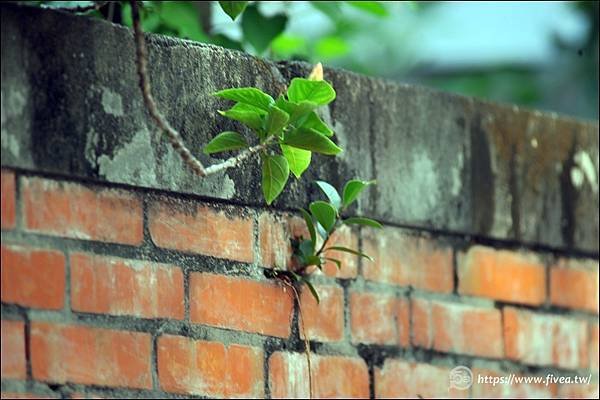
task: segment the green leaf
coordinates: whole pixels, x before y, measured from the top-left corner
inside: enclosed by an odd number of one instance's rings
[[[284,31],[287,23],[287,17],[282,14],[278,14],[271,17],[267,17],[259,13],[258,9],[254,4],[247,7],[242,17],[241,25],[243,33],[244,39],[249,42],[259,55],[263,53],[269,46],[272,41],[280,34]]]
[[[247,148],[248,144],[243,136],[236,132],[230,131],[222,132],[212,139],[204,148],[203,152],[206,154],[211,154],[226,151]]]
[[[350,47],[346,41],[341,38],[337,36],[331,36],[322,38],[316,43],[315,48],[315,52],[318,59],[323,60],[329,60],[341,57],[345,55],[350,52]]]
[[[303,281],[304,281],[311,292],[313,296],[316,300],[319,305],[320,302],[320,298],[315,288],[309,280],[305,277],[303,277]]]
[[[353,224],[368,226],[380,229],[383,228],[382,224],[375,220],[363,217],[352,217],[343,221],[343,223],[348,225]]]
[[[338,147],[335,143],[328,138],[312,128],[308,129],[303,128],[299,128],[285,135],[283,142],[285,144],[302,149],[316,152],[328,155],[334,155],[339,153],[343,150]]]
[[[296,103],[303,101],[308,101],[316,103],[318,105],[326,105],[335,99],[336,95],[335,91],[331,85],[324,80],[316,81],[303,78],[293,78],[287,92],[289,100]]]
[[[352,203],[358,196],[363,189],[367,186],[371,184],[375,183],[375,181],[370,181],[352,180],[347,182],[344,188],[343,193],[343,206],[346,207]]]
[[[281,95],[276,101],[276,106],[282,109],[290,115],[289,124],[295,124],[299,121],[303,123],[308,116],[311,111],[318,107],[316,103],[308,101],[303,101],[299,103],[295,103],[288,101]]]
[[[330,203],[334,206],[336,210],[340,210],[339,209],[342,203],[340,195],[334,187],[325,181],[321,181],[317,180],[315,182],[329,199]]]
[[[340,260],[328,257],[324,257],[324,259],[335,263],[338,269],[341,269],[342,264]]]
[[[310,236],[313,248],[313,252],[316,241],[316,233],[315,228],[312,217],[307,211],[301,208],[298,210],[300,210],[307,226]]]
[[[316,230],[321,237],[325,240],[329,235],[328,233],[318,221],[316,224]]]
[[[256,88],[250,87],[238,88],[224,89],[213,94],[216,96],[235,101],[256,107],[269,113],[269,107],[274,103],[274,99],[269,95]]]
[[[321,258],[315,255],[306,255],[304,259],[304,266],[309,266],[314,265],[321,269],[322,265],[321,266],[322,262]]]
[[[306,129],[311,128],[324,135],[328,137],[333,136],[333,132],[319,117],[316,112],[313,111],[309,113],[304,121],[301,125],[301,127]]]
[[[293,147],[283,144],[280,145],[283,154],[286,158],[288,162],[291,171],[296,178],[300,178],[303,172],[307,169],[310,164],[311,160],[311,151],[301,149]]]
[[[303,257],[305,258],[314,255],[314,242],[311,240],[303,240],[299,245],[299,250]]]
[[[238,121],[243,123],[249,127],[257,131],[262,130],[263,123],[263,119],[261,115],[264,114],[264,110],[242,103],[237,103],[230,109],[226,111],[218,111],[218,113],[225,117]]]
[[[266,119],[266,129],[267,135],[275,135],[281,137],[283,133],[283,129],[286,125],[289,119],[289,114],[278,107],[272,104]]]
[[[304,37],[295,35],[291,35],[283,33],[278,36],[272,41],[271,45],[271,49],[273,53],[280,57],[288,59],[294,56],[300,55],[304,56],[308,54],[307,45],[307,41]]]
[[[323,250],[323,251],[327,251],[332,250],[345,252],[360,256],[366,258],[371,261],[374,261],[371,257],[366,254],[356,250],[341,246],[332,246]]]
[[[236,50],[243,51],[243,48],[240,42],[234,40],[223,34],[216,34],[210,37],[210,43],[223,47]]]
[[[248,1],[218,1],[223,11],[233,20],[239,15],[243,12],[247,5]]]
[[[326,232],[330,232],[334,225],[335,225],[337,212],[334,207],[330,204],[326,202],[322,201],[315,201],[310,204],[309,208],[312,214],[325,230]]]
[[[348,4],[356,8],[369,13],[380,17],[384,17],[389,15],[387,10],[381,2],[377,1],[347,1],[347,5]]]
[[[185,38],[201,42],[206,42],[208,38],[202,30],[202,26],[200,22],[199,10],[192,4],[190,2],[178,1],[169,2],[171,1],[161,3],[160,12],[161,22],[167,27],[177,32],[178,37]]]
[[[270,205],[279,195],[283,189],[287,181],[289,174],[289,168],[288,163],[285,157],[278,155],[263,155],[262,176],[262,189],[265,200]]]

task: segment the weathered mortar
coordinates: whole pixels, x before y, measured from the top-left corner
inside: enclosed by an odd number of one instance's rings
[[[358,205],[363,213],[391,223],[489,237],[598,254],[598,123],[503,106],[423,88],[373,79],[339,70],[326,69],[325,78],[333,83],[339,97],[323,114],[329,118],[344,151],[337,159],[316,156],[310,169],[299,182],[292,178],[275,207],[286,210],[304,205],[317,194],[313,179],[328,180],[339,187],[348,178],[378,179],[378,186]],[[253,161],[240,168],[201,181],[184,168],[179,158],[158,135],[143,106],[135,72],[133,40],[130,30],[94,19],[30,7],[1,4],[1,108],[2,166],[54,173],[193,194],[250,205],[263,205],[258,164]],[[276,96],[291,77],[305,75],[311,66],[299,63],[270,63],[236,51],[154,35],[149,37],[151,79],[158,105],[174,127],[180,130],[189,148],[207,164],[216,162],[201,153],[202,145],[221,130],[241,128],[238,124],[226,121],[215,112],[229,105],[209,94],[226,87],[257,86]]]

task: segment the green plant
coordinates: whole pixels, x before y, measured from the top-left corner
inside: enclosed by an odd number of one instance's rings
[[[328,155],[335,155],[343,150],[330,139],[334,132],[319,116],[316,111],[317,107],[326,105],[335,99],[336,94],[332,86],[322,79],[322,71],[319,64],[310,78],[293,78],[285,95],[280,95],[276,100],[259,89],[251,87],[224,89],[213,94],[219,97],[236,102],[229,110],[219,112],[222,116],[240,122],[248,127],[255,134],[259,144],[251,148],[260,153],[262,165],[262,191],[267,204],[271,204],[283,190],[291,172],[296,178],[300,178],[302,174],[310,165],[312,152]],[[235,131],[223,131],[212,139],[204,148],[204,153],[209,154],[234,150],[251,150],[250,144],[244,136]]]
[[[305,283],[318,303],[320,300],[318,293],[309,279],[311,267],[321,269],[326,261],[332,261],[339,268],[343,267],[341,261],[330,256],[328,252],[334,251],[350,253],[368,259],[372,261],[371,257],[364,253],[357,250],[341,246],[329,245],[330,240],[338,228],[344,225],[358,225],[381,229],[382,225],[378,221],[363,217],[342,217],[342,213],[353,203],[367,186],[375,181],[350,180],[345,185],[341,194],[329,183],[322,181],[315,182],[327,197],[328,201],[313,201],[309,206],[309,210],[300,209],[309,233],[309,239],[301,238],[294,243],[294,267],[288,271],[273,271],[272,275],[277,278],[289,280],[294,283]]]

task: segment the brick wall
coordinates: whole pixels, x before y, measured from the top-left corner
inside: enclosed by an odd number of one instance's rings
[[[303,232],[299,216],[270,209],[204,201],[197,197],[169,192],[87,182],[5,168],[2,172],[2,397],[169,397],[180,395],[219,397],[308,397],[308,378],[298,307],[290,292],[265,276],[266,269],[284,266],[289,258],[289,238]],[[315,397],[577,397],[598,395],[598,257],[487,239],[387,226],[382,232],[350,230],[339,233],[337,243],[356,245],[376,258],[373,263],[348,256],[341,271],[329,267],[314,280],[323,300],[318,306],[306,290],[300,296],[311,352]],[[471,368],[474,374],[532,376],[592,376],[592,385],[538,384],[489,385],[476,383],[465,392],[449,387],[449,371],[460,364]]]

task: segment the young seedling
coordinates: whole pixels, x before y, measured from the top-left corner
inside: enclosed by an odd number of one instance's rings
[[[322,68],[319,64],[308,78],[293,78],[286,94],[279,96],[276,100],[259,89],[251,87],[226,89],[213,94],[219,97],[236,102],[229,110],[219,112],[222,116],[242,123],[255,133],[259,145],[251,148],[260,153],[262,165],[262,191],[267,204],[271,204],[281,193],[291,172],[296,178],[300,178],[302,174],[310,165],[312,152],[328,155],[335,155],[343,150],[330,139],[334,133],[321,119],[316,112],[317,108],[328,104],[335,99],[336,94],[332,86],[322,79]],[[205,154],[211,154],[226,151],[251,149],[247,139],[238,132],[226,131],[218,134],[204,148]]]

